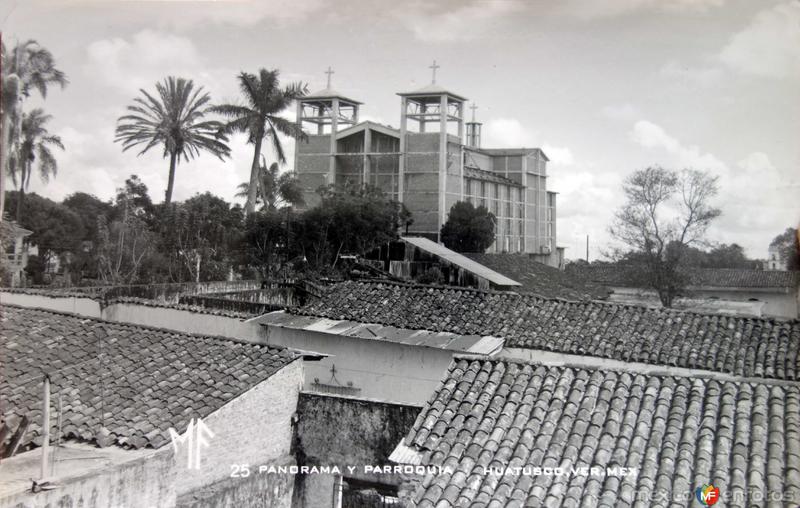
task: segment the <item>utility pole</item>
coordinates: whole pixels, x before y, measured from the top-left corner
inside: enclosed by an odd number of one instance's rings
[[[587,233],[586,238],[586,262],[589,263],[589,236]]]
[[[44,391],[42,417],[42,428],[43,434],[41,464],[41,478],[43,479],[48,477],[48,464],[50,429],[50,381],[49,376],[45,375],[44,382]]]

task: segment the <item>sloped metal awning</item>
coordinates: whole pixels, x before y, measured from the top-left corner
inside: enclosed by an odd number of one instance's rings
[[[422,347],[450,350],[454,352],[488,355],[493,355],[499,352],[504,344],[504,339],[492,336],[462,335],[446,332],[408,329],[369,323],[363,323],[346,320],[337,320],[321,317],[290,314],[284,311],[277,311],[263,316],[260,321],[261,325],[344,336],[367,340],[376,340]]]
[[[503,275],[456,252],[426,238],[420,237],[403,236],[401,240],[429,253],[441,258],[479,277],[486,279],[496,286],[517,287],[522,286],[522,284]]]

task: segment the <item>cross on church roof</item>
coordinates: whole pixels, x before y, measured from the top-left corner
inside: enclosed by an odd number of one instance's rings
[[[472,111],[472,120],[473,124],[476,120],[475,115],[475,113],[478,108],[478,107],[476,103],[471,103],[473,104],[469,107]]]
[[[441,66],[437,65],[435,59],[430,67],[428,68],[432,69],[432,84],[436,84],[436,72],[439,67]]]
[[[325,74],[327,74],[327,88],[330,89],[331,87],[331,75],[335,73],[330,66],[329,66]]]

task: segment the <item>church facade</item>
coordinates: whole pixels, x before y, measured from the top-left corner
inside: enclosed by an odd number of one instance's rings
[[[477,206],[484,206],[496,216],[495,242],[486,252],[527,253],[548,264],[559,267],[563,262],[563,249],[556,247],[556,193],[547,190],[547,157],[540,148],[493,149],[481,147],[481,124],[474,119],[465,122],[466,98],[436,84],[417,90],[400,94],[400,128],[395,128],[369,121],[359,121],[359,111],[362,103],[332,89],[329,81],[327,89],[305,96],[297,105],[297,123],[309,134],[307,142],[298,142],[295,154],[295,170],[303,188],[307,205],[312,207],[319,199],[316,189],[331,184],[369,185],[379,188],[393,199],[403,203],[413,215],[413,222],[407,233],[437,241],[450,209],[457,201],[467,201]]]

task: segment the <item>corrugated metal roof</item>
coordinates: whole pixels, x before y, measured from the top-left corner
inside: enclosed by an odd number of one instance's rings
[[[377,324],[367,324],[346,320],[340,320],[310,316],[300,316],[287,313],[283,311],[277,311],[263,316],[260,324],[270,326],[345,336],[370,340],[379,340],[389,342],[478,354],[491,355],[499,351],[504,343],[504,339],[491,336],[467,335],[460,335],[448,332],[438,332],[426,330],[415,330]]]
[[[420,237],[402,237],[402,240],[443,259],[477,276],[488,280],[493,284],[497,286],[512,286],[517,287],[522,286],[522,284],[486,267],[456,252],[426,238]]]

